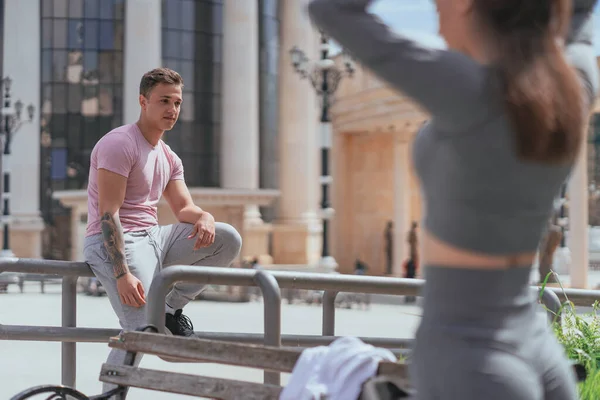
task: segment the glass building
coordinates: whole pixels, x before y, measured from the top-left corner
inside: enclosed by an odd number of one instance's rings
[[[11,179],[11,247],[17,256],[80,260],[87,219],[87,185],[91,151],[98,140],[115,127],[135,122],[139,116],[139,82],[143,73],[162,65],[177,70],[184,79],[184,100],[178,124],[164,138],[183,160],[188,187],[200,206],[209,208],[219,220],[231,223],[250,239],[243,248],[254,254],[267,254],[265,235],[276,235],[275,226],[289,224],[286,234],[306,235],[305,220],[312,219],[318,206],[318,148],[308,152],[316,142],[318,115],[315,90],[295,73],[289,58],[289,50],[298,44],[313,60],[318,57],[318,34],[305,14],[306,1],[257,0],[0,0],[3,12],[3,75],[12,77],[12,96],[36,107],[33,122],[21,126],[12,146],[11,171],[18,179]],[[281,196],[282,175],[302,177],[293,185],[300,197],[288,190]],[[162,224],[174,222],[167,211],[160,212]],[[282,156],[291,153],[308,153],[304,158]]]

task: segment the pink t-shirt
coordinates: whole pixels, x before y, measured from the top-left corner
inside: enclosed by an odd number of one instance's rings
[[[101,233],[101,228],[98,201],[97,173],[99,169],[105,169],[128,178],[124,202],[119,211],[120,221],[123,227],[124,232],[133,231],[141,231],[158,224],[157,211],[157,205],[167,185],[170,180],[184,180],[183,166],[180,158],[161,140],[157,146],[153,146],[146,140],[136,124],[128,124],[115,129],[108,133],[99,140],[92,151],[88,187],[88,220],[86,236]]]

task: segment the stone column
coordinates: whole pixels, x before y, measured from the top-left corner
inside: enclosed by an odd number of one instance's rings
[[[393,247],[392,274],[397,277],[402,275],[402,266],[408,257],[408,250],[407,237],[411,224],[411,198],[410,175],[410,153],[409,144],[406,140],[399,137],[394,137],[394,192]]]
[[[124,123],[134,123],[139,117],[140,112],[139,99],[139,83],[144,73],[162,65],[161,34],[162,36],[161,7],[162,2],[154,0],[127,0],[125,16],[124,57],[124,71],[123,110]]]
[[[40,66],[41,49],[40,38],[40,0],[4,0],[4,23],[3,76],[9,76],[12,80],[11,93],[12,107],[18,99],[24,103],[21,119],[28,121],[27,105],[33,104],[35,108],[33,121],[24,123],[15,133],[12,142],[10,159],[3,160],[6,168],[10,168],[11,175],[10,188],[10,211],[12,218],[10,229],[11,248],[18,257],[41,258],[41,232],[44,226],[40,214],[40,174],[39,170],[40,158],[40,122],[39,118],[40,106],[40,81],[41,77]]]
[[[281,46],[279,62],[279,88],[280,92],[279,115],[279,187],[281,191],[277,223],[274,228],[273,247],[275,263],[304,264],[316,264],[320,258],[321,240],[321,222],[317,214],[319,203],[318,191],[320,158],[317,140],[318,114],[318,105],[315,90],[308,81],[295,72],[290,55],[290,50],[295,46],[300,47],[313,62],[319,59],[316,34],[305,11],[307,0],[282,1],[280,5],[281,31]]]
[[[586,289],[588,285],[589,255],[588,188],[587,154],[587,135],[585,135],[579,155],[571,177],[568,183],[568,207],[569,229],[568,240],[567,244],[570,250],[571,256],[570,274],[571,282],[571,287],[576,288]]]
[[[259,12],[257,0],[228,0],[223,3],[223,23],[222,112],[221,151],[220,163],[221,186],[230,189],[259,189],[259,35]],[[245,214],[245,223],[250,225],[262,223],[258,206],[247,206]]]

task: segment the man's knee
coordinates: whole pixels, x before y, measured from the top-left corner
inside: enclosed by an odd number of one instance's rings
[[[226,252],[230,256],[231,260],[235,259],[239,255],[242,245],[242,240],[241,236],[237,230],[232,226],[228,224],[224,223],[217,222],[215,226],[215,240],[216,244],[220,247],[222,252]]]

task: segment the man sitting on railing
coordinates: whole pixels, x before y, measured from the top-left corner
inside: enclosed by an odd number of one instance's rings
[[[137,122],[114,129],[99,140],[92,151],[88,190],[88,223],[84,247],[85,258],[106,291],[123,329],[133,330],[146,324],[145,306],[146,302],[145,294],[154,276],[161,268],[173,265],[186,265],[228,267],[238,255],[241,247],[241,236],[231,225],[215,222],[212,215],[195,205],[185,183],[182,161],[162,139],[164,132],[172,129],[178,118],[182,101],[183,80],[177,72],[163,67],[146,73],[141,79],[139,101],[142,114]],[[182,308],[202,292],[202,285],[181,282],[176,284],[166,298],[166,326],[174,335],[193,336],[193,326],[188,317],[182,314]],[[163,194],[179,223],[166,226],[158,226],[157,204]],[[122,364],[125,354],[122,350],[112,350],[107,363]]]

